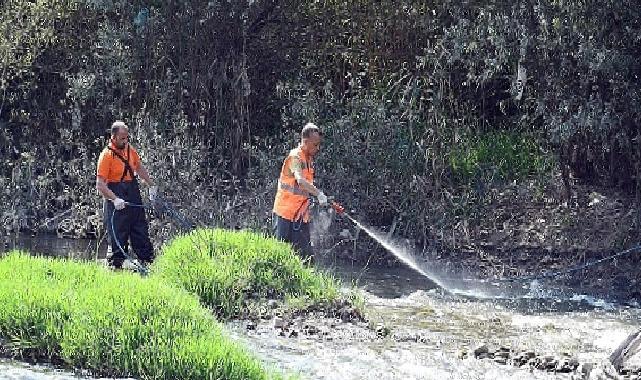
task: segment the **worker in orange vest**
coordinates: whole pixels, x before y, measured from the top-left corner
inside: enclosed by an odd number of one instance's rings
[[[114,269],[121,269],[129,251],[129,242],[141,263],[145,267],[154,260],[153,247],[149,237],[148,228],[137,178],[138,175],[149,188],[149,197],[153,201],[158,193],[158,187],[154,185],[137,152],[129,143],[128,127],[123,121],[117,121],[112,124],[110,144],[101,152],[97,166],[96,187],[104,199],[104,223],[108,238],[109,247],[107,257],[107,264]]]
[[[315,196],[321,206],[327,205],[328,200],[326,195],[314,185],[314,165],[313,158],[319,152],[322,139],[322,133],[316,125],[309,123],[303,127],[301,134],[301,141],[298,147],[290,151],[282,166],[273,208],[275,237],[279,239],[289,242],[304,256],[312,258],[313,254],[310,239],[310,196]]]

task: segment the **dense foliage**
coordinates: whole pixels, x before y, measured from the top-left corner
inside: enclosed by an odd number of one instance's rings
[[[581,1],[402,1],[235,1],[7,0],[0,3],[0,176],[2,225],[8,230],[45,227],[42,223],[73,207],[75,232],[95,233],[97,198],[92,190],[96,155],[103,146],[106,127],[116,118],[124,118],[133,128],[134,141],[155,174],[178,200],[198,208],[194,216],[208,224],[242,218],[262,225],[273,193],[260,193],[273,184],[283,153],[295,143],[295,133],[305,121],[315,121],[328,132],[320,185],[362,211],[373,224],[388,225],[399,219],[407,236],[426,241],[447,221],[454,203],[478,201],[486,187],[534,175],[561,173],[568,199],[576,178],[639,193],[639,131],[641,12],[633,0]],[[229,216],[239,202],[239,189],[247,189],[260,200],[249,202],[257,214]]]

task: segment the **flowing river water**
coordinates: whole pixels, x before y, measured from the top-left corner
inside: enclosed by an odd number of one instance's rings
[[[640,326],[641,309],[595,299],[576,290],[556,288],[553,282],[518,284],[492,284],[488,282],[440,280],[447,282],[448,291],[410,267],[387,268],[329,262],[316,264],[333,273],[347,285],[354,284],[364,293],[367,323],[345,322],[314,316],[284,322],[290,327],[283,329],[278,318],[262,320],[250,327],[246,320],[227,323],[229,335],[241,342],[272,368],[311,379],[562,379],[582,378],[575,372],[566,374],[504,364],[499,358],[477,359],[473,352],[483,346],[498,350],[502,347],[514,353],[527,352],[543,358],[572,358],[580,363],[602,363],[626,336]],[[16,240],[0,242],[0,252],[18,248],[38,253],[91,259],[104,256],[104,248],[91,241],[22,237]],[[34,366],[8,360],[0,360],[0,379],[62,380],[84,378],[79,375],[42,366]],[[636,366],[641,360],[635,356],[629,363]]]

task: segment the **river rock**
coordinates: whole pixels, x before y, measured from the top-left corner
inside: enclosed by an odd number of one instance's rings
[[[283,329],[289,326],[289,321],[284,318],[280,317],[278,317],[274,319],[274,328],[281,329]]]
[[[474,351],[474,357],[477,358],[482,355],[487,357],[487,356],[489,352],[489,348],[486,346],[488,345],[483,345],[479,347],[477,347]]]
[[[506,359],[509,358],[510,354],[510,350],[509,348],[501,347],[499,350],[494,353],[494,357],[502,358]]]
[[[588,378],[590,373],[593,369],[595,364],[591,363],[581,363],[577,369],[577,372],[582,375],[582,378]]]
[[[548,371],[554,371],[558,364],[558,360],[552,356],[545,356],[542,361],[542,367],[544,367],[540,369],[544,369]]]
[[[495,363],[503,365],[507,364],[507,358],[499,357],[494,357],[494,359],[493,359]]]
[[[320,330],[315,326],[313,325],[305,325],[303,330],[307,335],[311,335],[318,334]]]
[[[390,329],[387,327],[381,324],[378,324],[375,329],[377,337],[381,338],[383,337],[387,337],[390,333]]]

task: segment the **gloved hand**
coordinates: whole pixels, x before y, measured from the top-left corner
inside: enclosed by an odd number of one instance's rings
[[[116,210],[120,210],[124,209],[126,205],[124,200],[120,198],[117,198],[113,200],[114,206]]]
[[[328,201],[328,199],[326,195],[321,191],[320,191],[317,196],[317,199],[320,205],[322,206],[326,206]]]
[[[158,186],[154,185],[149,188],[149,198],[151,202],[154,202],[156,199],[159,191]]]

